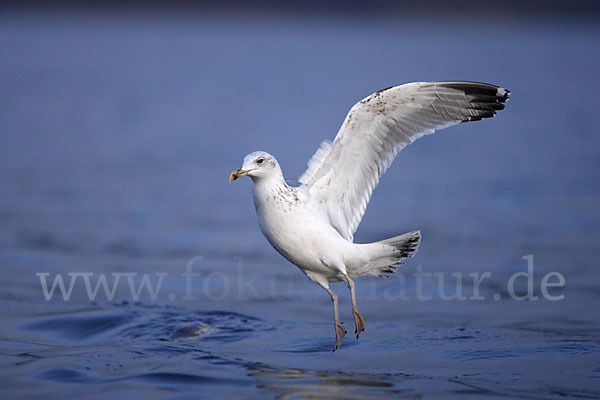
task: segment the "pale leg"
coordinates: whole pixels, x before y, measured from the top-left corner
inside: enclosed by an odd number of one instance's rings
[[[356,338],[358,339],[360,335],[365,329],[365,322],[363,317],[359,311],[357,305],[355,293],[355,285],[352,279],[345,275],[345,279],[347,280],[348,286],[350,290],[351,295],[353,318],[354,316]]]
[[[329,294],[333,303],[334,311],[334,323],[336,334],[336,339],[333,351],[337,350],[340,347],[342,340],[347,332],[343,326],[341,321],[339,320],[338,303],[338,298],[336,294],[328,287],[323,286],[324,288]]]

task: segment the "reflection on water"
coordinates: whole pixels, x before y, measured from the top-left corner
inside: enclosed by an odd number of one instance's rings
[[[260,382],[257,387],[274,393],[276,398],[286,399],[297,398],[321,398],[326,399],[345,398],[383,398],[392,396],[396,397],[400,394],[406,394],[407,390],[396,389],[394,383],[384,377],[365,375],[357,375],[324,371],[309,373],[301,370],[285,368],[276,368],[264,365],[252,365],[247,367],[249,371],[249,375],[255,378]]]

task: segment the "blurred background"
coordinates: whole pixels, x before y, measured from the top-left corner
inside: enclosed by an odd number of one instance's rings
[[[599,6],[593,1],[514,1],[496,3],[464,1],[288,2],[89,2],[5,2],[0,5],[0,292],[3,324],[0,328],[0,382],[11,397],[111,398],[272,397],[288,398],[497,397],[548,398],[570,396],[600,398],[599,319],[595,307],[600,297],[597,255],[600,236],[600,148],[598,102],[600,59]],[[320,142],[334,137],[351,105],[374,91],[409,81],[466,80],[493,83],[511,90],[511,100],[497,118],[458,126],[421,139],[401,152],[377,188],[354,240],[368,243],[420,228],[424,236],[418,255],[389,280],[363,278],[357,281],[359,304],[368,324],[359,341],[354,340],[347,288],[335,284],[348,330],[342,349],[331,355],[334,338],[329,297],[272,249],[258,230],[248,179],[229,184],[227,178],[249,152],[260,149],[275,154],[289,179],[300,176]],[[69,302],[57,296],[45,301],[39,272],[54,276],[77,272],[111,275],[120,272],[166,274],[158,298],[133,298],[123,282],[111,300],[102,294],[90,302],[82,282],[75,285]],[[509,299],[506,283],[514,273],[527,271],[526,255],[534,256],[534,302]],[[458,289],[451,273],[460,273],[467,296],[473,289],[468,273],[492,274],[481,286],[482,301],[443,300]],[[549,272],[561,272],[566,284],[551,291],[565,299],[550,302],[540,295],[541,280]],[[445,274],[445,282],[431,276],[425,283],[428,301],[417,300],[414,274],[419,265],[425,272]],[[193,265],[195,301],[186,300],[185,265]],[[527,282],[519,280],[518,293],[527,292]]]

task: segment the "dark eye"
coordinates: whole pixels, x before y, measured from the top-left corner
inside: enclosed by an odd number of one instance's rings
[[[260,159],[257,159],[256,163],[259,164],[263,163],[264,159],[262,158],[258,158]]]

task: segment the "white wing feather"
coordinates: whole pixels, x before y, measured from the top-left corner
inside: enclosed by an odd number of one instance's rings
[[[509,91],[493,85],[471,82],[417,82],[381,90],[367,97],[352,107],[333,142],[325,141],[309,161],[307,171],[298,179],[302,185],[300,189],[309,206],[326,220],[345,238],[351,241],[365,211],[371,195],[381,176],[390,165],[398,152],[417,139],[436,130],[460,123],[494,116],[496,111],[504,108],[503,102],[508,101]]]

